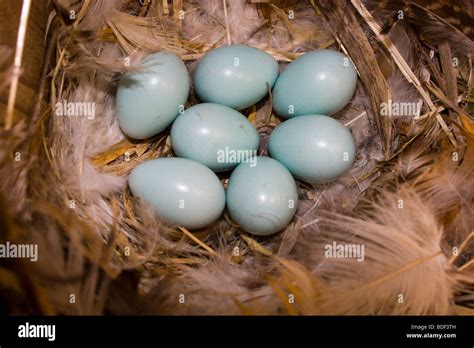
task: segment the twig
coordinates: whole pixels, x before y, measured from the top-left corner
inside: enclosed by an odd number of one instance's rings
[[[381,34],[382,29],[378,23],[375,20],[371,14],[361,2],[360,0],[351,0],[351,2],[356,9],[372,30],[379,40],[386,48],[390,53],[396,64],[409,83],[413,84],[420,94],[430,110],[435,110],[435,106],[429,95],[407,63],[391,40],[385,35]],[[454,146],[457,147],[457,143],[452,133],[447,126],[440,114],[436,114],[436,118]]]
[[[303,229],[321,221],[321,218],[317,218],[303,225],[302,226],[301,228]]]
[[[302,216],[303,218],[307,215],[317,206],[325,192],[325,191],[324,189],[312,207]]]
[[[11,82],[8,101],[7,108],[5,128],[7,130],[11,129],[13,121],[13,117],[16,98],[21,67],[23,51],[28,20],[30,10],[31,0],[24,0],[22,6],[21,14],[18,32],[14,62],[13,77]]]
[[[271,256],[273,255],[272,251],[269,250],[252,238],[243,234],[240,234],[240,236],[252,250],[261,254],[265,256]]]
[[[227,41],[228,45],[231,45],[231,39],[229,25],[228,20],[227,5],[226,0],[223,0],[223,7],[224,11],[225,25],[226,29]]]
[[[453,65],[453,59],[451,49],[449,42],[445,41],[438,45],[439,49],[440,59],[441,64],[443,73],[443,76],[446,87],[445,93],[448,98],[455,103],[457,102],[457,81],[455,71]]]
[[[178,228],[188,237],[191,239],[211,254],[215,256],[220,256],[220,255],[216,253],[213,249],[199,239],[186,229],[186,228],[179,226]]]
[[[347,127],[351,125],[352,123],[356,121],[360,118],[366,115],[368,113],[365,111],[363,112],[351,120],[345,123],[344,125]]]
[[[43,63],[41,76],[40,85],[38,89],[36,99],[35,106],[31,120],[31,124],[37,124],[37,121],[40,116],[41,112],[42,102],[45,94],[47,77],[48,73],[49,73],[50,67],[49,67],[51,59],[55,46],[58,35],[58,31],[54,31],[52,34],[43,59]]]
[[[353,5],[377,37],[379,41],[383,44],[390,53],[392,57],[402,73],[409,82],[414,85],[421,95],[431,110],[434,106],[434,105],[430,98],[428,93],[424,90],[420,82],[398,50],[391,40],[385,35],[381,34],[382,29],[373,17],[360,0],[351,0]]]
[[[343,1],[320,0],[317,6],[314,0],[310,0],[313,7],[320,7],[326,20],[330,25],[331,32],[340,45],[342,50],[347,54],[353,62],[367,93],[371,97],[369,101],[380,136],[384,153],[384,158],[390,158],[392,151],[393,127],[391,118],[386,116],[381,115],[380,108],[381,104],[391,99],[391,91],[381,70],[372,47],[364,31],[360,22],[356,17],[357,13],[350,4]]]
[[[457,255],[454,255],[449,261],[450,264],[452,265],[463,252],[470,240],[474,238],[474,231],[472,231],[461,244],[458,250],[458,251]]]
[[[464,271],[474,266],[474,259],[466,263],[462,266],[459,268],[457,269],[460,271]]]
[[[353,175],[352,177],[355,182],[356,183],[358,187],[360,192],[364,192],[363,191],[361,187],[359,182],[355,176]]]

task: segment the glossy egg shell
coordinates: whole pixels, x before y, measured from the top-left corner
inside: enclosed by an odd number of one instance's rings
[[[355,91],[357,82],[357,75],[353,63],[343,54],[336,51],[323,49],[307,52],[288,65],[277,80],[273,90],[273,109],[280,115],[286,118],[309,114],[317,114],[330,115],[342,109],[351,99]]]
[[[246,231],[258,235],[269,235],[280,231],[288,225],[296,212],[298,197],[296,183],[288,170],[277,161],[268,157],[256,157],[256,165],[252,166],[252,163],[242,163],[234,170],[229,180],[227,190],[227,208],[231,218]]]
[[[252,156],[256,156],[256,152],[259,146],[259,134],[255,128],[244,115],[233,109],[222,105],[210,103],[203,103],[194,106],[184,111],[174,122],[171,131],[171,141],[173,149],[178,156],[191,159],[200,162],[215,171],[223,171],[231,169],[238,165],[240,161]]]
[[[180,110],[180,106],[184,107],[188,97],[190,81],[188,72],[182,60],[176,55],[172,53],[160,52],[148,56],[141,64],[140,70],[124,74],[119,81],[116,98],[116,110],[119,123],[122,130],[127,136],[137,139],[144,139],[157,134],[169,126],[178,114]]]
[[[167,224],[183,226],[189,229],[196,229],[208,226],[219,218],[225,206],[225,191],[219,179],[210,169],[199,163],[188,159],[167,157],[150,160],[142,163],[133,169],[128,180],[130,189],[134,196],[141,198],[152,205],[158,217]]]
[[[336,179],[347,172],[353,165],[356,151],[353,137],[348,129],[338,121],[330,117],[322,115],[304,115],[287,120],[274,129],[269,138],[268,149],[272,157],[284,165],[296,178],[309,183],[325,183]]]
[[[201,101],[222,104],[239,110],[250,106],[254,104],[264,97],[273,86],[279,74],[279,65],[273,57],[263,51],[253,47],[242,45],[229,45],[214,49],[205,55],[203,59],[199,62],[193,75],[194,87],[197,94]]]

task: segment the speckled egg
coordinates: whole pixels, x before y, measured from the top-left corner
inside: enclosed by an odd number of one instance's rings
[[[351,99],[356,89],[357,77],[355,67],[349,58],[343,54],[333,50],[324,49],[307,52],[288,65],[278,79],[273,90],[273,108],[280,115],[286,118],[309,114],[318,114],[331,115],[342,109]]]
[[[159,52],[148,56],[141,64],[141,70],[124,74],[119,82],[116,98],[116,111],[121,129],[127,136],[137,139],[144,139],[155,135],[170,125],[184,106],[188,98],[190,81],[187,70],[181,59],[173,53]]]
[[[191,159],[200,162],[215,171],[224,171],[232,168],[256,155],[259,144],[259,134],[255,128],[244,115],[229,107],[211,103],[196,104],[185,111],[174,121],[171,131],[171,141],[173,149],[178,156]]]
[[[189,229],[196,229],[206,227],[218,219],[222,213],[225,206],[225,191],[218,177],[207,167],[197,162],[188,159],[167,157],[150,160],[142,163],[133,169],[128,180],[130,189],[134,196],[141,198],[152,205],[158,217],[167,224],[183,226]]]
[[[203,59],[199,62],[193,75],[194,87],[197,94],[201,101],[222,104],[239,110],[251,106],[263,98],[273,86],[279,74],[279,66],[272,56],[261,50],[253,47],[242,45],[229,45],[214,49],[205,55]]]
[[[356,151],[353,137],[348,129],[338,121],[330,117],[321,115],[304,115],[287,120],[274,129],[269,138],[268,149],[272,157],[284,165],[296,178],[309,183],[325,183],[336,179],[347,172],[353,165]]]
[[[280,163],[270,157],[255,157],[253,163],[242,163],[234,170],[229,180],[227,190],[227,208],[232,219],[246,231],[256,235],[270,235],[278,232],[285,228],[291,221],[296,211],[298,200],[296,183],[288,170]]]

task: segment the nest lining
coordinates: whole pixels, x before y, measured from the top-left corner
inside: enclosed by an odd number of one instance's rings
[[[42,258],[25,273],[34,275],[36,310],[43,313],[84,314],[88,313],[235,314],[452,314],[469,312],[474,305],[471,232],[474,225],[472,206],[473,129],[466,98],[472,87],[472,41],[466,34],[419,4],[406,9],[407,19],[385,26],[401,6],[396,0],[383,7],[354,0],[350,3],[282,1],[95,1],[79,3],[55,2],[49,36],[55,49],[50,77],[50,104],[33,126],[20,119],[6,136],[8,149],[29,149],[28,165],[15,166],[11,158],[2,156],[2,171],[15,171],[1,186],[7,201],[16,203],[5,214],[7,238],[37,242]],[[216,224],[194,233],[157,222],[149,206],[135,201],[126,188],[127,175],[140,161],[172,155],[168,130],[144,142],[125,139],[115,118],[114,99],[119,73],[137,68],[137,64],[146,53],[165,49],[181,55],[190,72],[207,50],[226,44],[246,44],[264,49],[279,61],[281,68],[304,52],[322,47],[345,51],[354,62],[359,74],[358,88],[352,102],[334,116],[352,130],[357,146],[357,159],[350,173],[333,183],[322,185],[298,183],[300,200],[296,217],[284,232],[263,239],[243,233],[225,214]],[[267,135],[283,120],[271,111],[271,96],[243,111],[262,136],[260,155],[265,155]],[[324,257],[324,246],[332,242],[364,244],[366,252],[365,261]],[[96,103],[96,118],[53,116],[54,105],[61,100]],[[381,117],[378,106],[388,99],[397,102],[423,102],[421,116]],[[421,31],[419,18],[437,20]],[[450,68],[446,61],[458,57],[458,66]],[[191,91],[188,107],[199,102]],[[79,302],[70,303],[70,294],[76,294]],[[67,19],[71,9],[77,13],[74,20]],[[218,174],[225,185],[228,174]]]

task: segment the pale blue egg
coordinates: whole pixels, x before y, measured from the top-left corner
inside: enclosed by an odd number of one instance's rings
[[[304,115],[287,120],[274,129],[269,138],[268,149],[272,157],[284,165],[296,178],[309,183],[323,183],[332,181],[344,174],[352,167],[355,157],[356,150],[353,137],[349,130],[338,121],[330,117],[321,115]]]
[[[233,109],[222,105],[210,103],[196,104],[183,112],[174,122],[171,131],[171,141],[173,149],[178,156],[191,159],[200,162],[215,171],[224,171],[232,168],[256,155],[259,145],[259,134],[255,128],[244,115]]]
[[[205,55],[203,59],[199,62],[193,75],[194,87],[196,92],[201,101],[222,104],[239,110],[251,106],[263,98],[273,86],[279,74],[279,65],[272,56],[261,50],[253,47],[242,45],[229,45],[214,49]]]
[[[152,205],[158,217],[167,224],[183,226],[189,229],[196,229],[205,227],[216,221],[221,215],[225,206],[225,191],[219,179],[210,169],[199,163],[188,159],[167,157],[150,160],[142,163],[133,169],[128,180],[130,189],[134,196],[141,198]]]
[[[148,56],[142,63],[139,71],[127,73],[122,76],[119,82],[116,98],[116,111],[121,129],[129,138],[144,139],[157,134],[169,126],[183,108],[188,98],[190,81],[188,72],[182,60],[176,55],[172,53],[160,52]]]
[[[298,200],[296,183],[288,170],[281,164],[275,160],[268,157],[256,157],[252,163],[242,163],[234,170],[229,180],[227,190],[227,208],[232,219],[246,231],[258,235],[269,235],[281,231],[290,223],[296,211]]]
[[[322,49],[307,52],[288,65],[277,80],[273,90],[273,109],[280,115],[286,118],[309,114],[318,114],[331,115],[342,109],[351,99],[355,91],[357,82],[357,74],[352,61],[343,54],[333,50]]]

